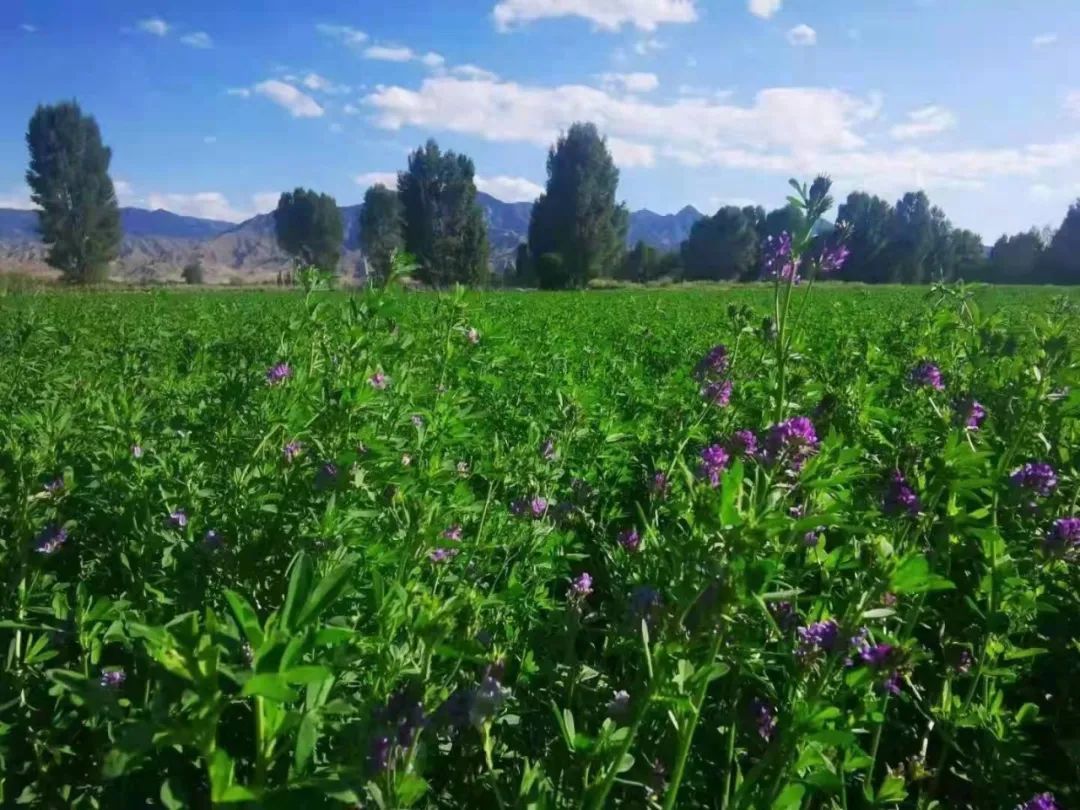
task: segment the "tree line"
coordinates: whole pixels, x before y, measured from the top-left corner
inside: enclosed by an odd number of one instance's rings
[[[762,277],[762,247],[769,238],[798,231],[803,224],[801,211],[791,204],[768,212],[760,206],[725,206],[696,222],[677,252],[661,252],[640,241],[627,251],[628,210],[617,198],[619,174],[605,139],[592,123],[575,123],[549,148],[545,189],[533,206],[527,235],[505,275],[507,283],[551,289],[579,288],[602,276],[641,282],[659,279],[750,281]],[[866,192],[854,191],[839,207],[837,216],[850,254],[838,278],[849,281],[915,284],[958,279],[1008,283],[1080,284],[1080,199],[1072,205],[1057,231],[1033,230],[999,238],[987,255],[977,233],[955,227],[923,191],[908,192],[893,204]],[[388,274],[393,254],[404,250],[412,256],[421,282],[439,287],[457,283],[480,286],[491,282],[487,226],[477,199],[474,161],[429,141],[410,154],[406,169],[398,174],[396,189],[377,184],[366,191],[360,214],[361,246],[369,272],[377,276]],[[103,281],[119,251],[122,234],[115,190],[108,173],[111,156],[94,118],[83,113],[75,101],[36,108],[26,134],[31,159],[26,178],[39,212],[39,229],[48,248],[47,261],[71,282]],[[340,263],[344,226],[334,197],[300,188],[281,194],[274,216],[277,243],[299,263],[335,273]],[[182,275],[190,283],[202,283],[202,266],[188,266]],[[815,237],[824,245],[831,229],[825,226]]]

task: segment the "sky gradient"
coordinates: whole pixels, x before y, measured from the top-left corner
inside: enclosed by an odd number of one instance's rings
[[[272,207],[280,190],[301,185],[332,193],[342,205],[359,202],[367,185],[404,167],[407,152],[429,137],[474,157],[480,188],[506,201],[533,199],[544,183],[546,147],[571,121],[592,119],[606,135],[621,172],[620,195],[632,207],[672,213],[688,203],[710,213],[723,203],[781,205],[788,177],[829,172],[841,196],[858,187],[895,201],[904,191],[923,188],[958,227],[971,228],[990,243],[1001,234],[1060,222],[1069,203],[1080,195],[1080,2],[1069,0],[616,0],[309,0],[147,2],[143,0],[6,0],[0,8],[0,68],[9,79],[0,88],[0,207],[29,207],[24,132],[35,105],[74,97],[97,118],[114,155],[112,173],[122,203],[236,221]]]

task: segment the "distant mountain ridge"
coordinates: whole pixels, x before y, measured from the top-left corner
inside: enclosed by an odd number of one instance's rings
[[[273,213],[260,214],[238,224],[177,214],[167,211],[125,207],[120,212],[124,236],[114,276],[134,280],[176,280],[185,264],[197,260],[203,263],[209,279],[219,281],[234,277],[246,280],[268,280],[292,266],[288,257],[275,243]],[[487,223],[493,263],[497,271],[512,263],[517,245],[527,241],[532,202],[507,203],[480,191],[476,198]],[[0,208],[0,270],[47,271],[44,261],[46,250],[37,233],[37,216],[34,211]],[[659,250],[672,252],[689,234],[692,225],[704,216],[690,205],[674,214],[661,215],[646,209],[629,214],[628,246],[641,240]],[[359,217],[361,204],[340,207],[344,228],[343,272],[353,272],[361,262]]]

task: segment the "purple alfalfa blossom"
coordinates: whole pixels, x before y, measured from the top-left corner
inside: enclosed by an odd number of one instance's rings
[[[557,453],[555,447],[555,441],[553,437],[548,437],[541,445],[540,453],[542,458],[547,461],[554,461],[557,457]]]
[[[1048,792],[1035,795],[1027,801],[1017,806],[1015,810],[1060,810],[1052,793]]]
[[[634,528],[630,528],[621,532],[618,537],[619,544],[628,552],[635,553],[640,550],[642,539],[638,531]]]
[[[812,421],[804,416],[790,418],[769,428],[762,453],[762,459],[771,465],[783,462],[789,465],[792,470],[799,470],[807,458],[819,449],[820,443]]]
[[[188,517],[186,513],[183,509],[178,509],[171,512],[168,517],[168,521],[171,526],[175,528],[182,529],[188,525]]]
[[[1041,497],[1049,497],[1058,486],[1058,480],[1054,470],[1049,464],[1042,462],[1029,462],[1014,470],[1010,475],[1010,481],[1015,487],[1028,490]]]
[[[377,371],[370,376],[368,382],[375,390],[384,390],[390,385],[390,379],[381,371]]]
[[[459,542],[462,540],[463,530],[460,524],[453,524],[442,532],[442,537],[448,540]]]
[[[63,492],[65,485],[63,477],[59,477],[46,483],[43,487],[43,493],[44,493],[50,496],[57,496]]]
[[[548,502],[544,497],[536,496],[529,503],[529,509],[533,518],[538,519],[544,516],[548,508]]]
[[[939,391],[945,388],[941,371],[937,365],[931,362],[923,362],[916,366],[912,371],[910,375],[911,381],[916,385],[924,387],[929,387]]]
[[[812,530],[805,532],[803,536],[803,546],[810,548],[817,546],[826,528],[819,526]]]
[[[896,651],[892,644],[882,643],[873,644],[864,641],[859,653],[860,660],[872,668],[876,669],[880,669],[888,665],[894,661],[896,656]]]
[[[137,443],[131,445],[130,450],[131,454],[134,459],[138,460],[142,458],[144,452],[142,447]]]
[[[765,278],[799,282],[798,265],[793,254],[792,236],[785,231],[777,235],[767,237],[762,246],[763,260],[762,265]]]
[[[413,414],[410,418],[411,423],[418,429],[422,428],[424,425],[424,420],[422,416],[418,414]]]
[[[268,369],[265,376],[267,384],[272,386],[280,384],[289,379],[293,376],[293,370],[289,364],[283,362],[275,365]]]
[[[609,717],[616,720],[625,718],[629,711],[630,696],[628,692],[624,690],[614,691],[612,699],[607,703],[607,713]]]
[[[296,440],[294,440],[287,443],[282,450],[284,461],[288,464],[296,460],[304,452],[304,447],[302,443]]]
[[[724,376],[728,370],[730,363],[728,349],[724,344],[718,344],[710,349],[695,366],[693,376],[697,379],[703,381]]]
[[[393,746],[390,736],[384,735],[378,735],[371,740],[369,751],[369,763],[373,772],[378,773],[384,772],[389,767]]]
[[[752,457],[757,450],[758,444],[757,437],[753,431],[746,429],[742,429],[734,432],[728,442],[728,449],[732,456]]]
[[[223,539],[219,533],[214,529],[210,529],[204,534],[203,543],[205,548],[212,551],[220,549],[224,543]]]
[[[660,499],[666,498],[670,489],[670,482],[668,477],[663,471],[657,471],[651,477],[649,483],[649,489],[652,495]]]
[[[782,631],[788,631],[797,626],[800,620],[800,616],[791,602],[787,601],[769,603],[769,611],[774,620]]]
[[[99,683],[102,688],[113,689],[118,689],[126,680],[126,674],[123,669],[119,669],[102,670],[100,676]]]
[[[892,670],[884,680],[880,684],[881,691],[886,692],[895,696],[901,694],[903,681],[900,670]]]
[[[66,529],[61,526],[50,525],[43,530],[35,540],[34,547],[36,552],[41,554],[50,555],[56,552],[67,542],[68,536]]]
[[[581,602],[591,594],[593,589],[593,580],[590,574],[586,572],[582,572],[579,576],[573,579],[567,594],[567,598],[573,602]]]
[[[890,474],[883,502],[884,511],[891,515],[900,515],[917,516],[921,508],[920,500],[914,490],[910,485],[901,471],[893,470]]]
[[[893,607],[898,603],[898,598],[896,594],[891,592],[882,593],[881,602],[885,607]]]
[[[322,464],[316,473],[315,484],[318,489],[327,489],[336,486],[339,480],[340,471],[335,463],[328,461]]]
[[[700,461],[698,472],[700,477],[707,480],[713,489],[719,486],[721,473],[726,469],[730,461],[730,457],[726,449],[721,444],[716,444],[703,448],[700,452]]]
[[[459,549],[437,548],[430,552],[428,556],[430,561],[435,564],[442,564],[448,562],[459,553]]]
[[[733,383],[729,380],[716,380],[708,383],[702,387],[700,393],[704,400],[710,404],[721,408],[727,407],[730,402],[733,389]]]
[[[1043,539],[1043,549],[1047,554],[1054,555],[1076,552],[1080,547],[1080,517],[1065,517],[1055,520]]]
[[[962,402],[959,409],[962,417],[964,426],[966,430],[973,431],[979,430],[986,417],[987,413],[983,405],[975,400],[967,400]]]
[[[826,275],[840,271],[849,257],[851,252],[847,246],[841,242],[836,244],[826,246],[822,249],[818,264],[820,273]]]
[[[954,668],[957,673],[963,675],[970,673],[974,663],[973,655],[966,649],[961,649],[956,656],[954,664]]]
[[[798,629],[797,633],[799,644],[797,654],[801,659],[823,652],[830,652],[835,648],[839,635],[839,626],[835,620],[829,619],[814,623]]]
[[[775,732],[777,723],[774,708],[767,702],[760,700],[754,700],[751,705],[751,710],[757,729],[758,735],[767,742],[771,740]]]

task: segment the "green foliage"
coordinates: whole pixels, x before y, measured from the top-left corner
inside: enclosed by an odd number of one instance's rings
[[[398,192],[404,216],[404,243],[407,251],[415,257],[421,280],[437,288],[457,284],[480,285],[486,282],[489,274],[487,231],[482,212],[476,202],[475,169],[471,158],[450,151],[441,152],[435,140],[429,141],[409,155],[407,171],[399,173]]]
[[[1015,284],[1032,283],[1035,279],[1036,268],[1041,265],[1044,244],[1037,230],[1032,230],[1010,236],[1002,235],[992,247],[986,271],[987,275],[986,280],[1001,284]]]
[[[1069,208],[1061,225],[1051,239],[1038,263],[1038,272],[1041,281],[1053,284],[1080,284],[1080,199]]]
[[[687,241],[682,244],[681,258],[687,280],[732,280],[749,279],[758,273],[759,242],[755,209],[751,207],[743,209],[733,206],[721,207],[712,217],[703,218],[694,224]]]
[[[529,251],[534,257],[557,253],[561,258],[563,286],[581,287],[595,277],[612,274],[620,265],[625,248],[628,219],[626,207],[616,201],[619,174],[604,139],[592,123],[574,123],[548,151],[546,189],[533,206],[529,227]],[[540,274],[541,286],[547,286],[553,276]]]
[[[847,245],[851,252],[840,274],[841,279],[878,283],[888,281],[887,268],[884,259],[889,240],[889,230],[892,217],[892,208],[886,201],[863,192],[852,192],[838,209],[836,221],[848,224]]]
[[[376,279],[382,280],[390,273],[392,256],[404,248],[402,213],[402,208],[397,191],[389,189],[380,184],[369,187],[365,194],[359,218],[362,250]]]
[[[343,225],[337,203],[332,196],[297,187],[293,192],[285,192],[281,196],[274,214],[275,230],[278,245],[300,265],[312,265],[325,272],[336,273],[340,261],[343,236]]]
[[[184,282],[190,285],[199,285],[204,283],[204,269],[200,260],[196,259],[187,264],[183,269],[181,275]]]
[[[30,120],[26,136],[30,157],[26,180],[31,189],[31,199],[40,209],[38,216],[42,239],[49,248],[46,261],[60,271],[67,282],[85,283],[104,281],[108,275],[109,264],[117,257],[121,238],[120,217],[113,184],[108,172],[112,151],[102,143],[100,131],[94,118],[83,114],[78,104],[73,101],[50,106],[38,106]]]

